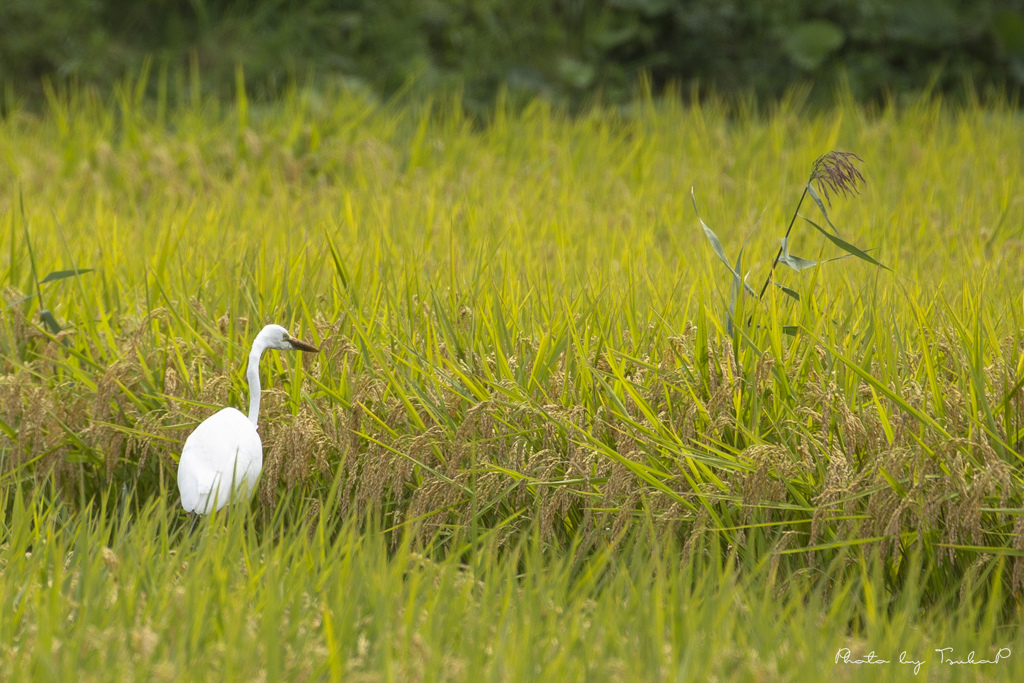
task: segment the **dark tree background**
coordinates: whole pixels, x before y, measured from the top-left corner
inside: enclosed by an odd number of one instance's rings
[[[462,86],[468,103],[486,104],[503,84],[513,93],[540,94],[577,103],[595,96],[611,102],[626,100],[634,91],[639,74],[649,74],[656,90],[674,81],[687,93],[694,86],[773,99],[797,82],[810,83],[813,98],[827,98],[842,79],[858,98],[868,100],[925,88],[962,93],[966,83],[1018,94],[1024,83],[1024,0],[73,0],[0,0],[0,80],[8,93],[32,99],[42,94],[44,79],[97,85],[102,91],[126,76],[137,76],[148,59],[154,71],[179,77],[197,66],[206,88],[229,94],[239,65],[252,92],[270,94],[289,81],[341,77],[387,96],[406,86],[432,90]]]

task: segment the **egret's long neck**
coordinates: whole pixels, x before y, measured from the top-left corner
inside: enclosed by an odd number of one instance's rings
[[[254,344],[249,356],[247,370],[246,374],[249,386],[250,397],[249,412],[248,416],[254,427],[258,426],[258,417],[260,405],[261,386],[259,372],[259,366],[264,347],[258,340]]]

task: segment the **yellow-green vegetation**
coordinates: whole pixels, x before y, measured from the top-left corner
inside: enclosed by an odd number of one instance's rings
[[[0,271],[4,288],[0,390],[0,676],[63,679],[73,670],[98,679],[191,676],[209,680],[364,675],[367,680],[451,679],[644,680],[900,678],[907,665],[835,665],[836,651],[922,659],[929,681],[1022,676],[1024,643],[1016,623],[1024,583],[1022,242],[1024,121],[1004,102],[954,109],[931,100],[872,111],[847,102],[825,113],[803,112],[795,97],[766,112],[711,102],[683,108],[674,97],[569,117],[539,101],[514,112],[499,101],[489,121],[467,119],[452,102],[381,103],[349,92],[296,90],[274,103],[202,101],[176,107],[145,100],[141,84],[104,103],[88,92],[52,93],[44,114],[13,110],[0,123]],[[188,431],[222,405],[245,406],[245,358],[254,333],[271,321],[322,347],[317,356],[268,355],[263,361],[264,472],[253,504],[202,522],[191,537],[176,506],[175,461]],[[694,213],[689,191],[729,257],[759,292],[816,157],[832,149],[857,152],[867,181],[859,197],[833,196],[829,216],[842,235],[889,269],[853,257],[797,272],[776,270],[779,287],[731,302],[734,279],[714,254]],[[811,261],[844,255],[812,226],[796,222],[789,250]],[[1015,654],[997,665],[940,666],[935,647],[989,659],[1004,645]],[[821,212],[806,201],[800,211],[823,226]]]
[[[78,515],[39,497],[31,501],[4,493],[0,501],[14,511],[6,518],[0,568],[0,676],[5,680],[98,680],[609,681],[729,681],[914,680],[912,661],[923,661],[918,678],[930,681],[1019,680],[1024,671],[1019,630],[1000,627],[997,608],[980,603],[923,611],[915,575],[899,596],[886,595],[879,563],[856,563],[851,573],[841,568],[851,557],[818,569],[815,581],[739,570],[714,550],[681,559],[680,547],[636,540],[576,560],[573,553],[551,553],[535,533],[503,545],[495,534],[484,535],[466,558],[433,559],[405,541],[392,546],[378,533],[361,533],[317,515],[300,530],[279,516],[259,533],[239,514],[201,526],[190,539],[173,530],[176,513],[161,497],[129,512],[98,506]],[[1000,648],[1010,648],[1011,656],[992,666],[940,664],[940,647],[945,659],[994,659]],[[874,654],[888,665],[835,664],[844,647],[853,661]],[[842,588],[829,595],[824,586],[845,573]]]

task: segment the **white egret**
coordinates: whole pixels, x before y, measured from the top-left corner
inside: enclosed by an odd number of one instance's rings
[[[260,475],[263,464],[262,443],[257,429],[261,389],[258,364],[265,349],[272,349],[317,352],[318,348],[291,336],[286,329],[278,325],[267,325],[255,338],[248,360],[247,375],[250,397],[248,418],[236,408],[225,408],[201,422],[186,440],[178,465],[177,479],[182,505],[187,512],[208,514],[231,503],[248,500]]]

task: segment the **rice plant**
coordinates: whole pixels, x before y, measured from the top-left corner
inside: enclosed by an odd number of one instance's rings
[[[279,514],[270,524],[273,534],[255,534],[251,518],[235,514],[188,537],[176,524],[177,510],[158,495],[131,512],[114,513],[107,500],[75,514],[40,490],[29,499],[5,489],[0,502],[7,509],[0,566],[0,590],[6,615],[0,622],[0,675],[5,681],[86,679],[93,680],[589,680],[606,681],[720,679],[820,680],[832,674],[845,679],[907,680],[915,665],[836,666],[837,654],[848,649],[856,660],[874,651],[878,659],[924,661],[919,673],[928,680],[1016,680],[1024,670],[1019,658],[966,671],[941,664],[935,648],[950,648],[944,655],[992,657],[1001,649],[1020,650],[1020,635],[1001,630],[998,607],[968,603],[924,611],[913,588],[900,596],[887,596],[880,565],[860,562],[852,575],[838,563],[821,567],[819,577],[785,580],[777,570],[740,571],[735,557],[717,554],[714,543],[680,561],[681,548],[640,534],[577,565],[571,553],[549,555],[537,529],[502,548],[497,533],[480,535],[471,559],[436,558],[406,535],[393,545],[377,526],[357,533],[351,524],[336,524],[328,504],[318,510],[295,499],[296,511],[309,518],[300,533]],[[824,587],[840,577],[847,589],[828,596]]]
[[[1020,150],[1024,136],[1016,111],[1000,100],[958,109],[930,99],[875,110],[847,102],[828,112],[804,112],[796,95],[766,114],[711,100],[683,107],[675,96],[570,116],[540,100],[516,111],[499,102],[490,120],[468,119],[456,100],[380,102],[358,92],[296,89],[274,102],[204,100],[184,82],[180,96],[149,102],[129,83],[109,102],[89,90],[53,91],[45,113],[12,109],[0,123],[0,269],[5,307],[0,332],[0,491],[4,508],[2,593],[19,618],[0,621],[8,671],[59,679],[82,653],[95,672],[130,648],[138,676],[182,676],[188,666],[206,666],[199,678],[368,675],[478,680],[478,675],[626,679],[748,674],[803,679],[865,673],[831,662],[841,643],[875,648],[951,642],[956,649],[1016,643],[1024,564],[1020,457],[1024,433]],[[195,425],[224,406],[246,406],[245,358],[255,332],[272,321],[322,349],[318,356],[265,358],[260,424],[265,466],[250,510],[205,522],[188,538],[173,481],[182,444]],[[720,245],[744,244],[723,296],[716,255],[693,225],[695,196]],[[929,677],[1012,676],[1014,664],[974,670],[935,667]],[[71,276],[47,284],[45,302],[59,330],[43,321],[37,264]],[[783,204],[802,183],[813,203],[804,232],[792,229],[802,210]],[[720,633],[706,661],[688,644],[696,632]],[[762,298],[745,280],[747,270],[767,275]],[[279,650],[249,647],[268,633],[281,634]],[[349,607],[343,590],[353,571],[359,591]],[[641,671],[625,668],[632,652],[642,652]],[[789,225],[783,243],[764,226]],[[857,150],[860,159],[821,150]]]

